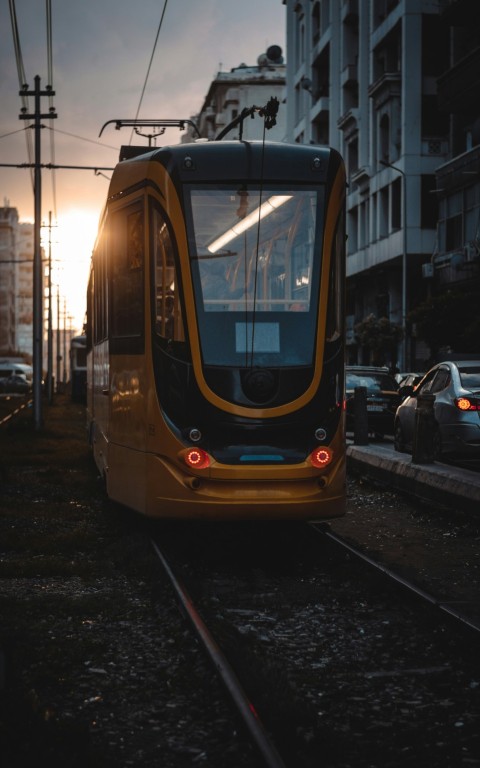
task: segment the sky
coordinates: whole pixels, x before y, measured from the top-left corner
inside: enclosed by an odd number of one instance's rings
[[[137,114],[165,2],[162,0],[51,0],[53,103],[58,118],[43,121],[44,128],[41,132],[41,162],[111,168],[117,161],[120,144],[130,144],[131,129],[107,126],[99,139],[100,129],[108,120],[134,118]],[[227,72],[243,63],[253,66],[270,45],[280,45],[285,59],[285,7],[282,0],[168,0],[138,118],[189,118],[200,110],[211,83],[219,71]],[[42,170],[42,222],[48,223],[50,210],[55,227],[52,231],[53,280],[67,300],[67,311],[80,331],[83,320],[88,269],[99,216],[105,202],[111,172],[87,170]],[[28,163],[25,122],[19,119],[21,101],[9,6],[15,6],[25,80],[32,91],[38,74],[42,91],[48,84],[46,5],[43,0],[0,0],[0,163]],[[0,206],[8,205],[18,210],[20,221],[34,221],[33,171],[23,168],[0,167]],[[178,129],[169,129],[156,145],[179,144],[182,135]],[[49,112],[49,100],[42,96],[41,112]],[[147,139],[134,136],[132,143],[147,143]],[[29,111],[34,112],[33,98],[29,99]],[[48,230],[42,235],[48,240]]]

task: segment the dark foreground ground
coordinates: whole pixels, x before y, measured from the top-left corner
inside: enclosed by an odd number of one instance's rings
[[[59,395],[52,406],[44,408],[45,427],[37,432],[33,427],[31,411],[27,410],[9,427],[0,429],[0,761],[1,768],[23,768],[40,765],[103,768],[126,766],[250,766],[249,757],[239,750],[221,691],[211,685],[209,668],[193,642],[166,583],[152,577],[159,574],[146,534],[139,529],[134,516],[106,502],[86,441],[84,408]],[[409,502],[388,490],[375,488],[358,478],[349,478],[349,513],[331,527],[438,594],[456,592],[460,604],[479,603],[479,522],[459,512],[450,512]],[[214,744],[231,744],[235,755],[207,753],[204,745],[211,740]]]

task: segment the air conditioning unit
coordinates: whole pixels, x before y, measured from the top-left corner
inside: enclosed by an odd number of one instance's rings
[[[422,277],[426,279],[433,278],[434,272],[434,267],[432,263],[426,263],[422,265]]]
[[[477,247],[473,242],[468,242],[464,247],[464,255],[466,263],[470,263],[478,259],[479,251]]]

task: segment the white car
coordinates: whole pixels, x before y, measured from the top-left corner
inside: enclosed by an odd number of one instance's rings
[[[394,427],[394,442],[395,450],[400,451],[412,450],[415,432],[417,399],[420,394],[434,394],[434,413],[436,424],[434,436],[434,457],[439,458],[442,454],[457,457],[480,458],[480,359],[471,361],[446,361],[438,364],[428,371],[418,385],[410,391],[396,411]]]

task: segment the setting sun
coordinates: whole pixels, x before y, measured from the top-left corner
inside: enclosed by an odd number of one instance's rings
[[[72,209],[58,219],[58,225],[52,236],[53,248],[52,282],[60,286],[60,294],[66,298],[66,303],[68,316],[72,318],[72,327],[81,332],[84,320],[86,304],[86,293],[91,255],[96,236],[99,216],[98,212],[86,209]]]

